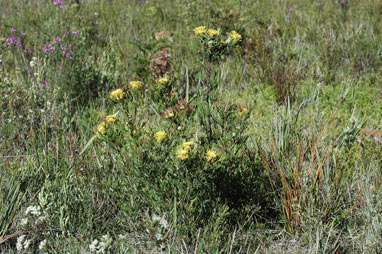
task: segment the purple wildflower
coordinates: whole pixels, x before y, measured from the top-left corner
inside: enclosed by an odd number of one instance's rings
[[[48,89],[49,87],[50,89],[49,83],[46,81],[43,82],[45,83],[40,84],[40,87],[43,88],[44,88],[44,87]]]
[[[13,26],[11,29],[11,33],[13,34],[16,33],[16,30]]]
[[[22,35],[20,36],[25,36],[25,31],[23,29],[20,34]]]
[[[67,50],[64,44],[61,44],[61,49],[64,54],[68,51]]]
[[[317,2],[316,5],[316,6],[320,7],[318,6],[321,6],[321,2]]]
[[[374,137],[374,141],[377,142],[379,141],[377,137]]]
[[[54,44],[51,44],[47,42],[46,41],[45,47],[44,45],[43,49],[46,54],[50,53],[48,54],[52,54],[54,52],[55,48],[53,45]]]
[[[16,40],[15,37],[8,37],[6,41],[8,44],[16,44]]]
[[[64,7],[63,0],[54,0],[54,5],[59,6],[61,8],[63,8]]]
[[[68,35],[69,33],[69,32],[66,28],[64,31],[64,37]]]
[[[21,47],[22,45],[21,40],[18,40],[16,45],[17,47]]]
[[[28,65],[25,69],[25,71],[29,72],[31,69]]]
[[[77,31],[79,30],[75,30],[71,33],[73,33],[73,35],[77,36],[79,32]]]
[[[61,40],[62,39],[58,36],[57,35],[56,42],[60,42]]]
[[[25,48],[24,51],[25,54],[28,54],[29,50],[28,48]]]
[[[70,49],[69,52],[65,54],[66,58],[71,59],[72,59],[72,54],[71,56],[72,52]]]

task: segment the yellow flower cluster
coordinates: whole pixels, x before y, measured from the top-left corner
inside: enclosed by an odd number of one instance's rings
[[[118,112],[114,114],[106,116],[105,121],[98,125],[97,128],[97,132],[96,130],[97,135],[101,135],[101,136],[106,134],[106,127],[110,124],[114,123],[117,119],[117,116]]]
[[[163,131],[159,131],[155,133],[154,136],[157,142],[160,143],[161,143],[162,140],[166,137],[166,133]]]
[[[116,90],[115,90],[110,93],[110,97],[111,99],[119,101],[122,100],[125,94],[122,89],[118,89]]]
[[[189,141],[182,144],[182,145],[184,149],[189,150],[190,150],[194,147],[195,143],[193,141]]]
[[[188,151],[189,152],[187,149],[179,149],[177,152],[177,157],[178,159],[183,161],[184,160],[188,159],[189,157]]]
[[[169,79],[165,76],[157,80],[157,83],[160,85],[164,85],[168,83],[169,81]]]
[[[172,110],[166,110],[166,112],[165,110],[163,114],[165,118],[166,119],[173,118],[174,116],[174,111]]]
[[[130,89],[133,90],[138,89],[143,87],[144,83],[140,81],[131,81],[129,84]]]
[[[103,122],[102,123],[98,125],[97,130],[97,134],[100,135],[105,135],[106,133],[106,124],[107,123]]]
[[[229,39],[235,42],[235,43],[241,40],[242,36],[238,33],[235,31],[231,31],[230,36],[229,34]]]
[[[185,159],[189,158],[189,154],[190,150],[194,147],[195,143],[194,141],[187,141],[189,142],[184,142],[182,145],[183,148],[178,150],[177,153],[177,158],[180,160],[187,160]]]
[[[218,31],[214,29],[208,29],[207,33],[211,36],[213,36],[218,35]]]
[[[117,113],[114,113],[116,114],[106,116],[106,122],[107,124],[114,123],[117,119]]]
[[[217,158],[217,154],[216,152],[212,150],[208,150],[206,154],[206,158],[207,162],[212,162],[216,160]]]
[[[205,34],[207,31],[205,26],[198,26],[200,27],[196,27],[194,30],[196,36],[201,34]]]

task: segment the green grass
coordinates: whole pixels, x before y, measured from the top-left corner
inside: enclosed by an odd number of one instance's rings
[[[382,1],[302,1],[242,1],[236,0],[214,1],[92,1],[88,0],[64,1],[64,8],[60,8],[51,1],[31,1],[18,0],[0,2],[0,173],[0,253],[92,253],[104,249],[104,253],[379,253],[382,247],[381,136],[368,136],[362,129],[381,132],[382,101],[381,78],[382,34],[381,25]],[[216,29],[221,33],[217,36],[195,35],[194,28],[200,26]],[[119,101],[110,98],[110,92],[122,88],[125,97]],[[242,36],[241,40],[224,42],[234,29]],[[142,89],[131,90],[128,83],[135,80],[144,82]],[[165,138],[159,143],[154,134],[165,131]],[[46,54],[43,49],[47,42],[56,48]],[[96,130],[101,123],[107,124],[101,136]],[[118,120],[109,122],[106,117],[116,113]],[[158,84],[159,77],[168,77],[168,83]],[[21,42],[21,48],[11,43],[9,37]],[[208,150],[216,152],[216,158],[207,157]],[[44,239],[47,243],[41,251],[38,246]],[[183,146],[188,141],[195,142],[188,149]],[[182,148],[187,158],[177,156]]]

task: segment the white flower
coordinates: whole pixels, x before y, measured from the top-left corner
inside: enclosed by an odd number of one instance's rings
[[[90,251],[96,251],[97,245],[98,245],[98,241],[96,238],[89,246]]]
[[[19,252],[20,251],[23,249],[23,244],[26,236],[24,235],[19,236],[17,239],[16,248]]]
[[[122,240],[127,238],[127,236],[122,234],[120,234],[118,235],[119,239],[121,239]]]
[[[30,245],[32,242],[32,241],[30,238],[28,241],[27,239],[24,243],[24,249],[28,249]]]
[[[40,242],[39,246],[39,250],[41,250],[45,249],[47,241],[45,238],[44,240]]]
[[[110,246],[112,242],[112,238],[108,235],[104,235],[103,237],[102,235],[101,241],[98,241],[96,238],[89,246],[90,251],[97,253],[104,253],[106,249]]]
[[[102,242],[99,242],[98,247],[96,251],[96,253],[104,253],[107,246],[106,243]]]
[[[30,67],[34,67],[36,64],[36,62],[34,61],[30,61]]]
[[[25,212],[25,215],[31,214],[34,215],[39,216],[41,215],[40,208],[41,207],[35,206],[31,206],[27,207],[27,208]]]
[[[23,218],[22,220],[21,218],[20,225],[22,226],[26,226],[28,223],[28,218]]]
[[[45,215],[46,216],[41,216],[37,218],[36,222],[39,223],[40,223],[46,220],[47,216]]]
[[[37,61],[37,57],[32,57],[32,61]]]
[[[157,222],[158,221],[159,222],[161,218],[161,217],[155,214],[153,214],[152,218],[153,222]]]
[[[36,71],[34,74],[35,77],[38,77],[39,75],[38,71],[37,73]]]
[[[159,241],[161,241],[163,238],[163,236],[159,233],[155,235],[155,239]]]
[[[159,222],[159,223],[162,227],[166,229],[168,228],[168,224],[167,220],[164,219],[164,215],[163,217],[161,217],[155,214],[153,214],[152,219],[155,224],[155,222]]]

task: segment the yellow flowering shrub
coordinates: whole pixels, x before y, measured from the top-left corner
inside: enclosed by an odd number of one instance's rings
[[[206,158],[207,162],[212,162],[216,160],[217,158],[217,154],[216,152],[212,150],[208,150],[206,154]]]
[[[218,35],[218,31],[214,29],[208,29],[207,33],[211,36],[213,36]]]
[[[107,123],[103,122],[102,123],[98,125],[97,130],[97,135],[105,135],[106,133],[106,124]]]
[[[144,83],[141,81],[131,81],[129,84],[130,89],[133,90],[138,89],[143,87]]]
[[[182,145],[184,149],[188,150],[192,149],[195,144],[193,141],[189,141],[182,144]]]
[[[161,77],[161,78],[157,80],[157,83],[160,85],[164,85],[168,83],[169,81],[169,79],[165,76],[163,77]]]
[[[117,119],[117,113],[114,113],[116,114],[106,116],[106,122],[107,124],[112,123],[114,123]]]
[[[163,131],[160,131],[156,132],[154,136],[157,142],[160,143],[161,143],[162,140],[166,137],[166,133]]]
[[[186,149],[180,149],[177,151],[177,155],[176,155],[179,160],[187,160],[185,159],[189,158],[188,150]]]
[[[235,43],[241,40],[242,38],[242,36],[238,33],[235,31],[231,31],[230,35],[229,36],[229,40],[231,40],[235,42]]]
[[[122,100],[125,94],[124,93],[122,89],[118,89],[113,91],[110,93],[110,98],[114,100],[118,100],[116,101]]]
[[[205,34],[207,31],[205,26],[198,26],[200,27],[196,27],[194,30],[196,36],[201,34]]]

